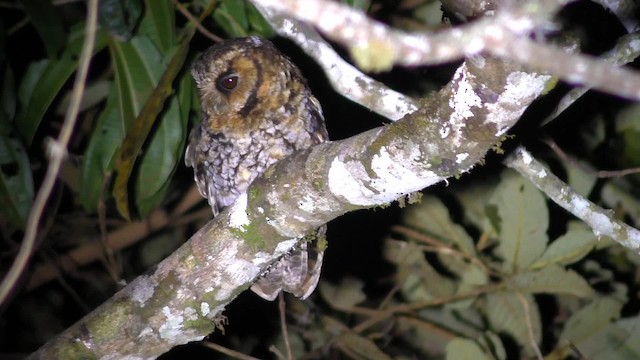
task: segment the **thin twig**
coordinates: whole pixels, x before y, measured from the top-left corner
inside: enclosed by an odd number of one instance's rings
[[[31,256],[36,238],[39,224],[43,211],[54,185],[67,150],[67,146],[76,122],[91,58],[94,46],[97,23],[97,12],[98,0],[88,0],[87,5],[87,18],[84,36],[84,41],[71,99],[59,137],[50,144],[50,163],[40,189],[35,199],[27,221],[26,229],[21,247],[12,266],[0,286],[0,304],[4,302],[18,278],[25,268]]]
[[[279,309],[280,315],[281,329],[286,350],[288,360],[293,360],[293,354],[292,356],[291,346],[288,334],[287,326],[286,321],[286,305],[284,297],[284,293],[281,291],[279,294]]]
[[[606,178],[621,177],[629,175],[634,174],[640,173],[640,167],[631,168],[620,170],[600,170],[596,171],[585,165],[579,162],[574,158],[565,153],[552,139],[548,138],[542,141],[549,146],[559,158],[570,165],[578,168],[585,172],[585,173],[590,174],[598,178]]]
[[[640,48],[636,45],[640,39],[640,30],[620,37],[616,42],[616,46],[598,58],[603,61],[617,66],[621,66],[633,62],[640,54]],[[552,113],[548,115],[546,119],[542,122],[541,127],[552,121],[556,118],[590,90],[590,87],[580,86],[572,89],[563,96]]]
[[[237,351],[233,350],[212,342],[206,340],[201,342],[202,345],[211,349],[219,352],[226,355],[237,359],[248,360],[261,360],[261,359],[250,356]]]
[[[352,328],[353,331],[360,333],[395,314],[400,313],[409,313],[413,311],[440,305],[451,302],[464,299],[499,290],[503,288],[504,284],[493,284],[477,288],[467,292],[454,295],[420,302],[416,303],[404,304],[390,307],[384,310],[377,311],[373,316]],[[353,310],[358,309],[358,307],[354,307]]]
[[[424,234],[404,226],[393,226],[391,230],[398,232],[398,233],[431,245],[434,247],[434,252],[443,253],[441,254],[456,256],[466,259],[480,268],[489,275],[499,276],[501,275],[489,268],[479,259],[470,254],[467,254]]]
[[[156,210],[145,219],[125,224],[120,227],[109,232],[103,243],[108,243],[111,251],[116,251],[133,245],[153,232],[158,231],[167,226],[178,226],[204,220],[211,218],[211,212],[209,206],[190,213],[186,213],[199,199],[194,196],[186,195],[169,216],[162,210]],[[88,242],[62,255],[58,265],[51,261],[47,261],[39,265],[34,269],[30,278],[27,283],[27,290],[32,290],[58,277],[60,272],[58,268],[68,272],[77,267],[94,262],[102,256],[104,250],[100,247],[98,242]]]
[[[112,249],[109,243],[106,220],[106,207],[104,197],[110,183],[111,174],[109,174],[103,178],[97,210],[100,233],[100,242],[103,251],[105,266],[114,283],[117,283],[120,279],[117,263]]]
[[[108,236],[108,241],[112,249],[116,251],[136,243],[141,239],[149,235],[150,232],[156,231],[170,224],[170,218],[162,209],[158,209],[150,214],[146,219],[129,223],[122,227],[112,231]],[[98,259],[104,254],[100,242],[92,241],[71,250],[59,259],[58,267],[65,271],[69,271],[77,267],[91,263]],[[38,266],[33,270],[32,274],[27,283],[26,289],[31,290],[55,278],[56,274],[55,269],[55,264],[47,262]]]
[[[558,178],[540,163],[523,147],[518,147],[504,162],[508,167],[512,168],[533,183],[536,187],[542,191],[552,200],[590,226],[596,236],[608,236],[620,244],[640,254],[640,230],[634,228],[621,221],[614,218],[612,211],[603,209],[577,193],[568,185]]]
[[[188,19],[197,29],[201,33],[215,42],[219,42],[223,41],[223,39],[214,34],[207,30],[195,16],[190,13],[188,9],[177,0],[173,0],[173,1],[180,13]]]
[[[527,300],[521,292],[517,289],[513,289],[516,296],[520,301],[524,311],[525,322],[527,330],[527,334],[530,344],[534,351],[538,360],[543,360],[543,356],[535,339],[535,336],[533,331],[533,327],[530,315],[529,304]]]

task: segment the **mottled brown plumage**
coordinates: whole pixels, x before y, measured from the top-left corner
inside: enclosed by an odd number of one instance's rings
[[[299,70],[268,41],[257,37],[231,39],[213,46],[203,53],[193,66],[192,73],[199,91],[201,103],[201,123],[192,130],[185,156],[186,165],[194,168],[194,177],[200,192],[208,200],[215,215],[244,192],[253,180],[271,165],[294,152],[328,140],[320,105],[308,88]],[[303,243],[300,248],[283,257],[252,289],[264,298],[273,299],[283,289],[303,298],[308,296],[316,286],[322,259],[322,253],[310,255],[318,259],[316,267],[307,268],[314,263],[308,259],[307,244]]]

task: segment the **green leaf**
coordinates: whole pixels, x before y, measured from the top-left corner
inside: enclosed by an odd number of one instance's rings
[[[116,37],[122,41],[128,41],[133,35],[135,29],[142,15],[142,4],[140,0],[101,0],[99,3],[99,11],[98,18],[100,25],[108,31],[111,35]]]
[[[473,340],[461,338],[455,338],[447,344],[446,351],[446,360],[490,360],[491,358],[485,354],[481,347],[475,342]]]
[[[624,303],[611,297],[597,298],[573,314],[566,323],[554,354],[565,357],[573,352],[568,345],[573,344],[586,359],[598,359],[617,360],[636,359],[640,358],[640,316],[615,320],[619,318]]]
[[[188,118],[188,107],[191,101],[192,86],[190,75],[184,75],[178,96],[172,97],[166,110],[163,114],[159,124],[142,158],[139,172],[136,183],[136,201],[139,213],[143,216],[149,213],[163,200],[171,178],[181,158],[187,136]]]
[[[533,298],[530,294],[521,294],[522,300],[515,292],[496,292],[487,294],[487,316],[491,324],[493,329],[499,332],[503,331],[511,335],[530,355],[534,353],[529,336],[529,329],[526,321],[525,309],[523,302],[524,299],[527,305],[529,316],[531,329],[535,343],[540,345],[541,337],[541,323],[539,310],[537,305]]]
[[[505,170],[502,175],[501,181],[493,193],[490,203],[496,207],[500,222],[499,229],[499,241],[497,251],[504,259],[507,272],[526,268],[543,254],[548,240],[546,233],[548,226],[548,208],[544,197],[538,189],[534,187],[531,183],[520,176],[514,170]]]
[[[136,143],[141,145],[147,140],[148,132],[131,134],[130,130],[134,121],[140,113],[159,80],[165,66],[162,55],[149,38],[143,35],[137,35],[128,42],[122,43],[109,38],[109,48],[115,72],[115,81],[117,92],[117,103],[121,125],[124,130],[124,135],[137,138]],[[129,218],[128,201],[128,178],[139,150],[139,148],[130,154],[130,166],[124,184],[115,187],[114,192],[119,209],[125,218]],[[123,198],[118,198],[118,192],[125,194]],[[137,124],[139,129],[142,124]],[[155,121],[155,117],[150,121]]]
[[[600,195],[604,203],[608,208],[619,209],[617,212],[630,217],[636,225],[636,228],[640,222],[640,201],[633,195],[631,191],[620,184],[621,183],[609,181],[610,182],[605,183],[603,187]]]
[[[398,266],[398,273],[404,275],[399,278],[402,293],[409,302],[415,302],[432,300],[434,298],[452,296],[455,291],[455,284],[452,280],[441,275],[426,261],[423,251],[417,244],[410,242],[388,239],[385,241],[384,256],[386,260]]]
[[[489,349],[494,359],[501,360],[506,360],[507,358],[506,350],[499,336],[491,331],[485,331],[478,339],[478,343],[482,345],[484,349]]]
[[[50,62],[50,59],[44,59],[39,61],[35,61],[28,64],[26,71],[21,81],[21,83],[18,89],[18,100],[20,104],[24,105],[28,104],[30,98],[34,92],[41,78]]]
[[[384,245],[383,255],[386,260],[395,265],[400,266],[411,266],[415,264],[419,264],[425,261],[424,255],[420,247],[416,244],[412,242],[401,241],[392,239],[386,239]]]
[[[519,290],[532,293],[565,294],[571,294],[580,297],[589,297],[595,294],[584,278],[572,270],[567,270],[556,264],[551,264],[537,271],[523,272],[517,274],[510,279],[516,285]]]
[[[566,346],[569,340],[579,347],[608,326],[614,320],[619,318],[623,303],[616,299],[607,297],[596,298],[590,303],[574,313],[568,320],[565,325],[561,335],[559,345]]]
[[[492,184],[482,183],[455,191],[453,194],[459,201],[464,212],[464,217],[466,221],[474,225],[484,233],[495,233],[495,230],[488,217],[486,209],[491,195],[494,191],[496,184]]]
[[[119,114],[115,84],[112,84],[111,93],[107,100],[107,104],[98,119],[93,133],[90,139],[82,161],[79,182],[80,186],[79,195],[80,201],[86,211],[91,212],[96,211],[99,200],[103,190],[103,182],[106,174],[113,169],[115,156],[124,136],[124,131]]]
[[[140,112],[149,95],[152,91],[160,77],[163,67],[163,59],[161,54],[148,37],[142,36],[135,36],[130,42],[120,43],[110,38],[109,48],[115,73],[115,82],[117,90],[119,110],[124,129],[128,130],[129,126]]]
[[[532,269],[539,269],[551,264],[567,265],[580,260],[594,248],[598,240],[591,230],[584,228],[580,229],[572,229],[551,243],[540,258],[535,261],[530,267]]]
[[[80,105],[80,112],[84,111],[104,101],[109,94],[112,86],[111,82],[106,80],[99,80],[95,82],[87,84],[82,94]],[[66,112],[70,103],[72,95],[72,91],[70,89],[65,95],[58,105],[55,111],[56,115],[63,116]]]
[[[609,325],[576,346],[583,356],[588,359],[595,359],[618,360],[640,359],[640,316],[637,316],[629,318],[621,319]]]
[[[175,49],[176,41],[175,16],[175,9],[171,0],[145,0],[146,8],[146,14],[141,25],[141,32],[147,35],[164,55],[168,55],[171,50]]]
[[[640,144],[637,140],[640,135],[640,106],[638,103],[622,108],[615,118],[615,129],[618,134],[619,148],[621,149],[621,153],[615,159],[622,160],[623,166],[630,167],[636,167],[640,165]]]
[[[572,189],[582,196],[587,197],[592,190],[597,181],[597,177],[592,173],[586,172],[579,167],[569,163],[566,167],[568,181],[567,182]]]
[[[231,37],[244,37],[249,35],[249,24],[247,16],[246,4],[245,0],[222,0],[218,8],[214,11],[213,16],[217,24],[221,26],[224,31]]]
[[[17,101],[15,87],[15,81],[13,72],[10,67],[7,66],[5,67],[0,64],[0,71],[3,71],[4,73],[2,77],[3,80],[0,84],[0,112],[8,119],[12,119],[15,117],[17,105]]]
[[[344,277],[337,286],[325,281],[320,282],[319,290],[322,298],[330,304],[333,308],[340,309],[348,309],[361,303],[366,300],[366,296],[363,291],[364,283],[359,279],[351,277]]]
[[[247,17],[252,34],[260,35],[265,38],[269,38],[274,35],[274,31],[270,24],[255,7],[252,2],[247,2]]]
[[[57,10],[50,0],[21,0],[21,5],[41,38],[50,58],[55,58],[60,50],[65,46],[66,37],[62,20],[58,14]]]
[[[144,154],[136,182],[136,195],[135,202],[142,216],[152,210],[163,198],[171,176],[180,158],[186,136],[187,118],[181,118],[179,114],[185,114],[184,110],[180,111],[178,99],[170,100],[166,106],[165,102],[173,92],[172,84],[183,66],[187,55],[189,36],[183,42],[174,53],[169,64],[161,66],[162,59],[156,48],[157,57],[153,60],[143,57],[142,47],[153,47],[149,39],[143,36],[137,36],[130,42],[135,46],[129,51],[122,51],[121,79],[120,86],[125,113],[138,114],[131,127],[127,129],[118,158],[117,167],[117,175],[113,191],[118,209],[122,216],[129,219],[130,215],[128,190],[130,177],[137,159],[144,144],[149,144]],[[132,82],[134,70],[126,66],[129,59],[131,65],[142,65],[146,73],[144,86]],[[185,89],[188,93],[182,96],[184,106],[191,103],[191,89]],[[143,96],[135,92],[134,86],[139,86],[143,91]],[[149,142],[151,130],[156,122],[159,122]],[[114,43],[114,49],[118,50],[118,45]],[[160,115],[163,109],[167,111]]]
[[[438,198],[431,196],[424,196],[420,204],[416,204],[408,208],[405,217],[405,223],[409,226],[420,230],[437,238],[447,244],[454,245],[466,254],[472,255],[476,254],[473,241],[463,227],[453,222],[450,217],[448,208]]]
[[[343,0],[342,2],[349,6],[366,12],[370,5],[371,1],[369,0]]]
[[[30,164],[26,150],[20,140],[15,137],[16,133],[7,115],[4,111],[0,111],[0,213],[4,215],[14,225],[19,228],[24,229],[34,196],[33,182]]]
[[[49,107],[64,85],[77,67],[83,41],[83,27],[77,25],[69,38],[69,42],[60,59],[40,62],[30,66],[25,77],[25,81],[21,83],[18,93],[21,106],[21,110],[16,120],[16,127],[27,145],[31,144],[36,131]],[[98,30],[93,54],[104,48],[106,44],[105,38],[102,32]]]
[[[336,339],[336,346],[351,358],[375,359],[386,360],[384,359],[392,360],[391,357],[380,350],[373,341],[357,334],[350,332],[344,333]]]
[[[454,272],[460,277],[460,281],[457,284],[456,294],[465,294],[479,287],[488,283],[489,277],[485,270],[480,268],[474,264],[466,263],[458,260],[457,265],[457,270]],[[469,298],[448,303],[444,306],[460,309],[469,307],[476,301],[476,297],[469,297]],[[455,268],[452,266],[448,266],[448,268]]]

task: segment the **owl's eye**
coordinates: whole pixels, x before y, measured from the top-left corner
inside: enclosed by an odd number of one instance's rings
[[[234,89],[235,89],[238,84],[239,80],[239,78],[237,74],[228,74],[230,75],[223,76],[218,80],[218,84],[217,84],[220,90],[228,92]]]

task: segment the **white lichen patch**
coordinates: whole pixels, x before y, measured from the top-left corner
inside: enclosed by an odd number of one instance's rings
[[[256,278],[259,274],[259,268],[249,261],[239,258],[234,258],[233,261],[227,262],[225,267],[223,267],[224,277],[227,281],[219,283],[218,291],[215,295],[215,300],[222,302],[228,300],[239,285],[249,282]]]
[[[202,302],[200,306],[200,312],[202,316],[207,316],[210,312],[210,308],[209,303],[205,302]]]
[[[486,106],[489,111],[485,122],[495,123],[498,130],[495,136],[502,136],[520,117],[531,101],[540,95],[544,90],[546,83],[551,79],[551,75],[541,75],[533,73],[518,72],[514,72],[508,75],[504,91],[500,95],[496,102]]]
[[[317,211],[324,212],[328,212],[332,210],[331,204],[326,197],[320,197],[312,196],[311,194],[307,193],[298,201],[298,205],[299,209],[304,211],[308,213],[308,214],[312,214]]]
[[[152,328],[148,326],[147,326],[139,333],[138,338],[141,339],[148,336],[153,336],[154,333]]]
[[[521,157],[524,164],[526,165],[530,165],[533,161],[533,159],[530,153],[521,149],[517,149],[518,153]]]
[[[595,235],[599,236],[603,235],[608,236],[613,236],[615,231],[619,231],[622,227],[618,224],[613,222],[610,217],[604,214],[594,211],[591,205],[592,205],[588,200],[578,195],[573,195],[569,201],[569,210],[578,217],[582,219],[590,226],[591,226]]]
[[[422,155],[418,147],[412,148],[407,159],[402,160],[392,157],[385,147],[381,147],[379,154],[374,155],[370,166],[377,176],[372,180],[370,185],[382,193],[387,193],[396,198],[403,194],[420,190],[431,184],[425,183],[425,179],[435,178],[435,173],[429,172],[425,178],[424,174],[419,174],[403,165],[401,161],[414,161],[422,157]],[[437,181],[443,180],[439,178]]]
[[[595,235],[598,236],[604,235],[607,236],[612,236],[615,230],[619,230],[621,228],[620,225],[613,222],[611,220],[607,215],[600,213],[595,212],[591,212],[589,215],[588,222],[592,228]]]
[[[368,175],[362,165],[355,161],[351,161],[346,163],[335,157],[330,167],[328,177],[328,185],[331,192],[335,195],[343,198],[351,204],[369,206],[377,204],[374,199],[376,194],[365,186],[362,182],[362,179],[367,179]]]
[[[578,216],[585,216],[587,212],[588,210],[589,212],[589,202],[583,198],[579,196],[574,196],[570,201],[569,205],[573,210],[572,212]]]
[[[146,305],[146,301],[152,297],[155,291],[157,284],[151,277],[145,275],[141,275],[137,280],[133,289],[131,297],[140,307],[144,307]]]
[[[165,340],[168,340],[175,343],[175,339],[179,337],[183,332],[183,328],[184,318],[181,314],[172,312],[168,306],[162,307],[162,312],[166,319],[164,323],[160,326],[159,331],[160,337]]]
[[[457,88],[453,95],[449,98],[449,105],[453,111],[449,121],[442,126],[448,131],[441,131],[440,136],[449,137],[455,147],[460,146],[463,139],[461,129],[466,125],[466,120],[474,116],[473,109],[481,106],[482,102],[479,96],[475,93],[474,88],[470,81],[474,76],[467,71],[465,66],[459,68],[454,76],[454,81],[457,81]]]
[[[277,246],[276,245],[275,253],[277,256],[282,255],[286,253],[291,250],[292,247],[295,246],[298,240],[296,239],[289,239],[291,240],[287,240],[279,242]]]
[[[384,147],[379,154],[373,157],[371,167],[375,176],[370,177],[363,165],[355,161],[344,162],[337,158],[333,160],[329,170],[329,188],[334,195],[342,197],[352,204],[366,206],[383,204],[393,201],[401,195],[416,191],[443,180],[434,173],[426,171],[419,173],[414,172],[401,164],[402,161],[414,161],[421,155],[416,148],[415,154],[409,157],[412,159],[394,159]]]
[[[254,266],[259,267],[271,260],[271,254],[261,251],[255,254],[253,258],[252,262]]]
[[[461,163],[470,156],[468,155],[470,154],[466,153],[456,154],[456,163],[460,164]]]
[[[186,307],[184,311],[185,316],[186,320],[190,320],[193,321],[198,319],[198,315],[196,310],[195,309],[190,307]]]
[[[253,258],[252,263],[255,267],[262,267],[265,263],[273,261],[274,256],[277,257],[283,255],[288,252],[289,252],[292,247],[296,244],[298,240],[294,238],[294,239],[285,240],[278,243],[275,250],[273,254],[261,251],[256,253]]]
[[[242,229],[242,227],[251,224],[247,214],[247,210],[248,196],[246,192],[241,194],[231,207],[230,210],[230,216],[229,225],[234,228],[238,229]]]

